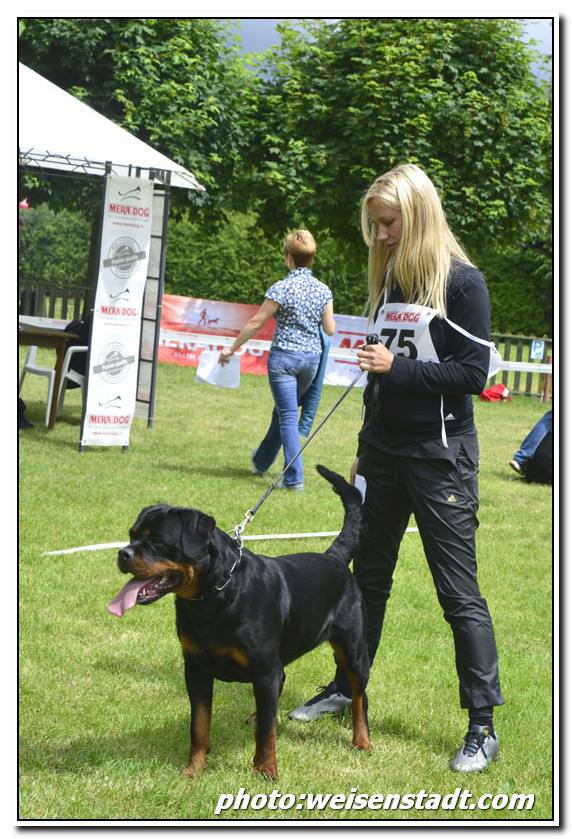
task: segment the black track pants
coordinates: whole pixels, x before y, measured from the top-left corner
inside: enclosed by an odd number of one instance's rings
[[[354,571],[366,604],[368,653],[372,664],[379,644],[387,601],[389,597],[400,544],[412,512],[414,514],[444,617],[453,631],[457,672],[460,685],[460,703],[463,708],[503,705],[498,672],[498,660],[492,624],[486,601],[481,597],[477,579],[475,548],[478,503],[477,468],[462,447],[455,463],[442,459],[425,459],[409,457],[396,457],[379,452],[361,457],[358,471],[368,481],[364,508],[367,524],[367,534],[359,554],[354,561]],[[342,691],[347,694],[343,673],[337,671],[335,680]]]

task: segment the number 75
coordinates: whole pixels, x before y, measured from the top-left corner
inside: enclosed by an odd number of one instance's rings
[[[408,352],[396,353],[412,359],[417,359],[417,350],[411,338],[415,336],[415,331],[411,329],[395,329],[385,328],[380,331],[380,336],[386,338],[385,345],[388,350],[391,349],[391,345],[397,335],[398,336],[397,347],[408,350]]]

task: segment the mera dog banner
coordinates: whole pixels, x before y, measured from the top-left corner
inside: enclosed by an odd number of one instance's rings
[[[94,304],[85,408],[79,445],[128,446],[131,423],[134,417],[135,409],[143,295],[147,276],[152,219],[153,193],[153,182],[135,178],[108,176],[106,187],[98,280]]]
[[[163,298],[159,352],[159,362],[197,367],[202,350],[220,350],[238,335],[243,326],[258,309],[258,305],[241,304],[165,294]],[[336,350],[351,350],[364,343],[367,332],[367,318],[335,314],[337,330],[330,340],[330,350],[324,383],[347,386],[353,379],[358,368],[355,358],[342,357]],[[271,319],[264,324],[255,341],[250,341],[238,350],[236,355],[240,357],[240,372],[261,375],[267,375],[268,351],[275,327],[275,320]]]

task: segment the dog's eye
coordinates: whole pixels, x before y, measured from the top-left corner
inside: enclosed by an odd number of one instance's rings
[[[150,543],[150,538],[152,534],[150,528],[146,528],[142,530],[130,529],[129,534],[130,540],[132,543],[139,542],[145,542]]]

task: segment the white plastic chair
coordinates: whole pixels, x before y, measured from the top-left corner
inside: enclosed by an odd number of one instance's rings
[[[48,378],[48,393],[46,406],[45,425],[49,425],[50,410],[52,402],[55,376],[55,370],[52,368],[42,367],[36,363],[37,346],[32,345],[28,349],[23,369],[20,376],[18,394],[21,391],[24,379],[27,373],[45,376]]]
[[[60,416],[65,395],[67,380],[70,380],[81,386],[83,391],[85,380],[85,376],[70,368],[70,362],[73,355],[79,352],[87,352],[88,346],[72,346],[67,349],[64,359],[57,403],[56,416]]]

